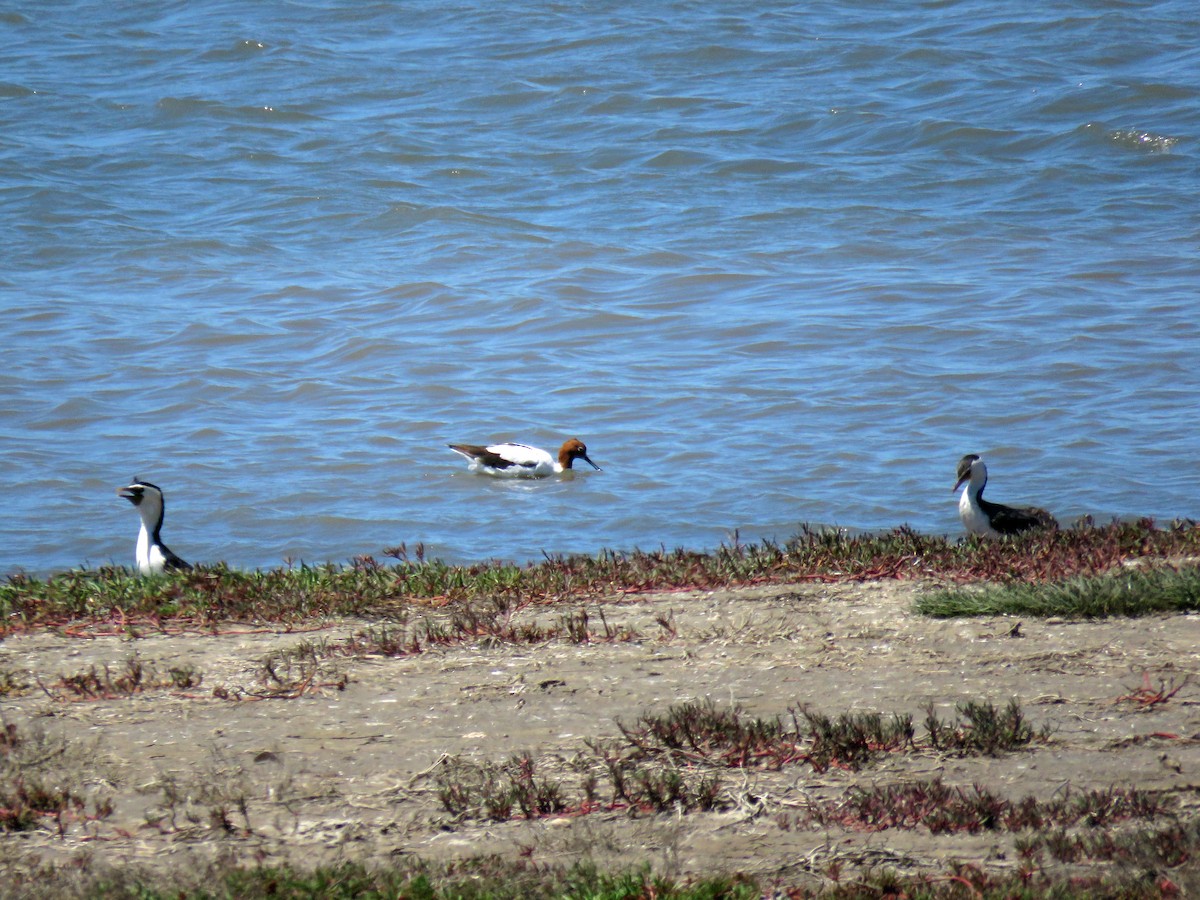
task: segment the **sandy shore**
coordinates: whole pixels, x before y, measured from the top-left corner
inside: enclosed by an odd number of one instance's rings
[[[60,835],[54,821],[3,837],[4,868],[27,869],[48,861],[176,866],[218,859],[308,866],[348,859],[383,864],[409,853],[436,860],[491,852],[557,863],[589,858],[604,868],[645,863],[670,876],[742,871],[813,886],[862,868],[890,867],[901,873],[944,871],[952,859],[1007,874],[1022,865],[1012,832],[934,834],[924,828],[879,830],[812,824],[806,811],[844,797],[850,787],[939,777],[952,786],[980,784],[1011,799],[1116,785],[1167,793],[1185,814],[1200,803],[1200,615],[1097,621],[982,619],[939,621],[916,617],[910,608],[921,584],[880,582],[644,595],[585,604],[593,631],[606,626],[629,639],[491,646],[459,645],[401,657],[329,657],[313,653],[378,623],[338,620],[303,633],[230,627],[227,633],[64,636],[50,632],[11,636],[0,642],[0,673],[17,688],[3,700],[3,721],[44,750],[39,771],[58,769],[88,803]],[[959,700],[989,700],[1001,706],[1015,697],[1035,727],[1051,726],[1051,740],[996,757],[943,755],[927,748],[887,754],[858,772],[796,763],[777,770],[723,769],[719,811],[647,814],[615,808],[498,822],[456,818],[440,802],[436,776],[449,756],[494,763],[528,751],[542,772],[570,783],[590,740],[618,737],[618,725],[685,701],[707,698],[757,716],[777,716],[802,706],[831,715],[855,711],[911,714],[920,727],[928,703],[950,718]],[[124,696],[85,699],[67,685],[89,671],[111,681],[132,663],[164,684],[173,668],[179,684]],[[1130,698],[1144,685],[1180,687],[1167,702],[1146,704]],[[559,619],[561,609],[524,610],[523,618]],[[274,681],[262,662],[275,653]]]

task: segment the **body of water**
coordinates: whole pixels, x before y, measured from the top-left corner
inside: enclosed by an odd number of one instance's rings
[[[1200,516],[1196,431],[1200,214],[1200,20],[1191,2],[730,3],[118,2],[62,2],[0,16],[0,308],[6,341],[0,380],[0,573],[131,562],[138,517],[113,491],[136,474],[165,488],[168,544],[187,560],[266,568],[290,559],[342,561],[407,541],[451,561],[644,547],[711,547],[726,539],[790,538],[802,523],[961,534],[952,487],[958,457],[976,451],[990,463],[992,500],[1041,503],[1059,516]],[[577,435],[604,471],[528,484],[473,477],[445,443],[518,440],[552,448]]]

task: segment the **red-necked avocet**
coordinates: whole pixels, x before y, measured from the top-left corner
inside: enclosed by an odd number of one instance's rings
[[[575,460],[582,459],[596,469],[601,468],[588,457],[586,445],[577,438],[566,440],[559,451],[556,459],[546,450],[518,443],[505,443],[486,446],[462,444],[449,444],[450,449],[468,459],[470,471],[495,476],[537,478],[558,474],[571,469]]]
[[[961,521],[969,533],[991,537],[1001,537],[1039,528],[1057,528],[1058,524],[1051,514],[1043,509],[1032,507],[1011,507],[991,502],[981,496],[987,481],[987,469],[983,460],[976,454],[967,454],[959,461],[957,470],[958,481],[952,490],[957,490],[964,482],[968,482],[960,497],[958,507]]]
[[[136,546],[136,566],[142,575],[157,574],[166,571],[193,568],[174,553],[162,542],[160,533],[163,523],[165,509],[162,491],[158,486],[135,477],[132,483],[117,490],[117,494],[130,501],[138,511],[141,518],[141,525]]]

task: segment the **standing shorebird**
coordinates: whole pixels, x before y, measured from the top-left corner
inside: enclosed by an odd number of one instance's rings
[[[116,490],[118,495],[130,501],[139,512],[141,523],[136,546],[136,566],[142,575],[157,574],[167,571],[192,569],[190,565],[174,553],[162,542],[161,535],[165,509],[162,491],[157,485],[135,478],[132,483]]]
[[[559,450],[556,460],[548,451],[518,443],[507,443],[485,446],[461,444],[448,444],[449,448],[467,459],[470,471],[500,477],[515,477],[538,478],[561,473],[572,468],[572,463],[577,459],[581,459],[596,469],[601,468],[588,457],[586,445],[577,439],[573,438],[566,441]]]
[[[958,480],[952,490],[957,490],[964,482],[968,482],[960,497],[958,507],[961,520],[969,533],[991,537],[998,537],[1017,534],[1028,530],[1040,528],[1058,528],[1057,522],[1046,510],[1034,507],[1010,507],[985,500],[982,495],[987,479],[987,469],[983,460],[976,454],[967,454],[959,461],[957,469]]]

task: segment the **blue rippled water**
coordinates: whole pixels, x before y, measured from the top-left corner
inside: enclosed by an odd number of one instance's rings
[[[958,457],[978,451],[991,463],[993,500],[1042,503],[1059,516],[1200,516],[1197,457],[1200,65],[1194,4],[1121,0],[1008,5],[969,0],[915,3],[543,3],[226,3],[71,3],[0,15],[0,304],[7,337],[0,386],[0,480],[7,502],[0,533],[0,567],[8,573],[131,561],[137,517],[113,490],[136,473],[167,490],[167,540],[184,558],[250,567],[351,558],[406,541],[452,561],[664,545],[708,548],[732,536],[788,538],[802,523],[960,533],[951,486]],[[468,474],[446,442],[515,439],[552,447],[580,436],[604,471],[537,483],[498,483]]]

